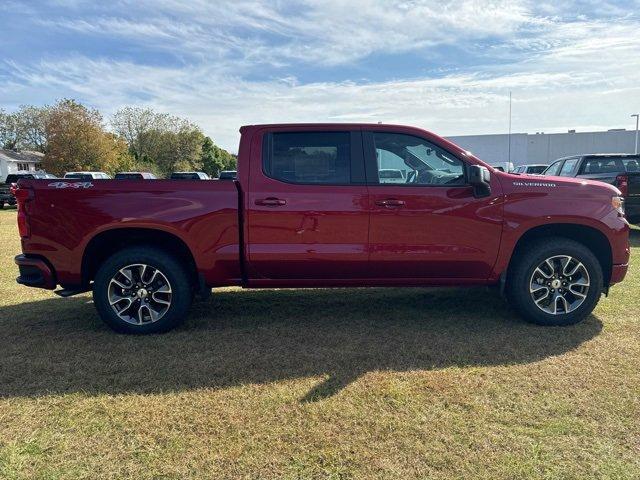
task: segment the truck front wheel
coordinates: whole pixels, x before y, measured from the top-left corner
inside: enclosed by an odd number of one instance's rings
[[[186,316],[192,300],[192,290],[187,273],[174,257],[162,250],[152,247],[137,246],[124,249],[112,255],[101,265],[94,279],[93,294],[94,303],[103,321],[116,331],[122,333],[141,334],[167,332],[181,323]]]
[[[578,323],[588,316],[597,305],[603,289],[603,275],[600,263],[591,251],[582,244],[566,238],[554,237],[537,240],[526,245],[521,249],[510,268],[507,281],[507,290],[508,298],[519,313],[526,319],[534,323],[549,326],[563,326]]]

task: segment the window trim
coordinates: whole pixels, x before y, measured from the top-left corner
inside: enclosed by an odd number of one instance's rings
[[[263,133],[261,145],[261,167],[263,175],[271,180],[290,185],[317,186],[362,186],[366,185],[365,174],[365,165],[362,147],[362,133],[358,130],[278,130]],[[272,157],[273,134],[301,134],[303,133],[310,134],[340,133],[341,134],[349,134],[350,152],[349,170],[350,172],[350,182],[344,183],[326,183],[300,182],[290,181],[273,177],[266,167],[271,164]]]
[[[432,188],[436,187],[452,188],[469,187],[468,176],[468,169],[470,164],[449,150],[430,140],[415,134],[409,134],[404,132],[385,130],[367,130],[362,132],[365,161],[365,170],[367,182],[366,186],[405,187],[420,188],[425,187]],[[376,133],[382,133],[402,135],[416,138],[421,140],[436,147],[462,163],[464,179],[461,183],[449,184],[420,184],[398,183],[379,183],[374,134]]]

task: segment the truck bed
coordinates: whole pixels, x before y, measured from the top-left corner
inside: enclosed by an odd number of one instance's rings
[[[23,250],[26,255],[46,252],[47,259],[56,266],[57,282],[63,285],[78,285],[82,284],[81,267],[88,260],[85,255],[99,255],[99,249],[89,249],[82,255],[91,242],[95,242],[120,228],[137,228],[142,232],[147,228],[160,230],[179,238],[193,254],[199,274],[208,285],[222,285],[240,282],[238,203],[238,191],[235,182],[175,180],[93,180],[89,182],[56,180],[20,180],[20,187],[33,190],[33,199],[29,204],[31,237],[23,240]]]

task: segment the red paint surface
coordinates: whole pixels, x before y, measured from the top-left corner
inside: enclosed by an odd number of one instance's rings
[[[262,171],[262,135],[269,131],[346,130],[391,131],[419,136],[442,147],[468,164],[485,164],[453,144],[429,132],[410,127],[383,125],[296,125],[243,126],[239,152],[238,181],[127,181],[93,180],[93,188],[59,189],[48,186],[52,180],[21,180],[20,187],[35,191],[28,212],[31,235],[22,239],[24,254],[45,258],[53,268],[59,285],[80,285],[83,253],[90,240],[106,230],[134,227],[161,230],[179,238],[190,248],[198,269],[209,286],[242,284],[251,287],[286,286],[383,285],[442,285],[495,283],[506,268],[519,238],[531,228],[556,223],[586,225],[604,234],[611,246],[613,262],[612,283],[623,280],[629,258],[628,224],[611,206],[611,197],[617,194],[615,187],[597,182],[557,177],[516,176],[491,169],[491,196],[475,199],[471,187],[374,185],[338,186],[289,184],[266,177]],[[240,257],[244,259],[246,276],[243,280]],[[534,185],[543,181],[554,186]]]

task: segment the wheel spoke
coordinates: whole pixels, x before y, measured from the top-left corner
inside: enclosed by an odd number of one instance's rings
[[[554,304],[555,302],[556,310],[556,315],[557,313],[557,304],[559,300],[560,300],[563,306],[564,312],[564,313],[568,313],[569,311],[569,305],[565,297],[559,294],[555,299]]]

